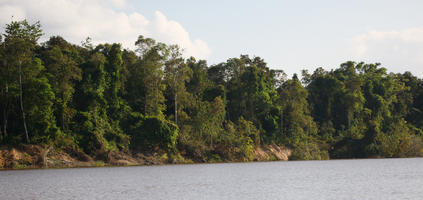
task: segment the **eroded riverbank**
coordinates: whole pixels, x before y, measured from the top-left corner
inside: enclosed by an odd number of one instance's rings
[[[61,168],[84,167],[115,166],[153,165],[172,164],[197,163],[232,162],[247,161],[245,160],[204,160],[198,160],[192,159],[179,153],[171,156],[164,152],[131,152],[127,151],[113,152],[105,152],[102,154],[98,155],[94,158],[79,150],[73,149],[55,149],[48,147],[44,147],[37,145],[20,145],[19,147],[5,146],[0,146],[0,169],[14,169],[49,168]],[[264,146],[255,147],[253,161],[287,161],[293,150],[282,146],[270,145],[266,145]]]

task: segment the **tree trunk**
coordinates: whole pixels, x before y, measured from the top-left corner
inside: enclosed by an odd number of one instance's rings
[[[40,154],[41,163],[43,166],[47,168],[48,167],[48,163],[47,160],[48,154],[50,151],[52,147],[51,146],[47,146],[46,148],[41,150],[41,156]]]
[[[146,79],[146,74],[145,65],[143,68],[143,76],[144,76],[142,80],[143,82],[144,88],[145,86],[144,93],[144,113],[143,111],[144,116],[147,116],[147,102],[148,104],[147,97],[147,93],[149,92],[147,88],[148,87],[147,83],[148,83]],[[141,107],[140,109],[142,109]]]
[[[3,113],[2,112],[3,116],[3,131],[1,130],[2,128],[0,127],[1,137],[2,143],[5,140],[7,132],[7,116],[8,102],[7,98],[8,94],[8,83],[6,78],[5,89],[5,100],[4,104]]]
[[[4,137],[1,126],[0,128],[0,144],[4,141]]]
[[[62,106],[62,114],[61,118],[62,122],[62,130],[65,131],[66,131],[67,128],[66,128],[64,120],[64,109]]]
[[[284,108],[281,108],[281,113],[280,122],[280,126],[281,136],[283,133],[283,110],[282,109]]]
[[[144,93],[144,100],[145,98],[144,103],[144,114],[146,117],[147,113],[147,102],[148,104],[147,99],[147,91],[144,91],[145,95]]]
[[[175,122],[177,126],[178,124],[178,120],[177,105],[177,86],[176,79],[176,75],[175,73],[174,84],[174,89],[175,87],[174,92],[174,96],[175,112]]]
[[[62,98],[61,109],[61,120],[62,130],[65,131],[66,131],[65,128],[65,122],[64,120],[65,116],[64,118],[65,113],[64,115],[65,110],[64,99],[64,92],[61,93]],[[66,128],[67,130],[67,127]]]
[[[178,124],[178,120],[177,105],[177,94],[175,91],[175,101],[174,99],[175,103],[175,122],[177,126]]]
[[[159,79],[156,83],[155,81],[155,94],[154,92],[155,96],[154,108],[154,112],[155,116],[158,116],[159,114],[159,103],[158,99],[159,93],[159,88],[158,88],[160,84],[159,83]]]
[[[5,106],[3,112],[3,117],[4,122],[3,127],[3,132],[4,138],[5,140],[8,136],[7,132],[8,116],[9,107],[8,90],[8,79],[9,75],[8,73],[5,82]],[[9,68],[7,64],[7,71],[9,71]]]
[[[4,131],[3,133],[2,128],[5,126],[1,127],[0,128],[0,143],[4,142],[5,138]],[[3,110],[2,115],[3,113],[3,121],[5,124],[6,120],[6,116],[5,114],[6,110],[5,112],[6,108],[6,102],[5,104],[2,110]]]
[[[22,113],[23,124],[25,132],[26,139],[27,143],[30,143],[27,127],[26,121],[24,108],[23,103],[23,97],[22,80],[22,62],[20,62],[19,65],[19,90],[20,96],[19,94],[20,102],[20,106]]]
[[[7,110],[8,105],[6,102],[6,106],[4,110],[3,111],[4,122],[3,127],[3,132],[2,132],[4,140],[7,136],[7,126],[8,122],[7,117],[8,116],[7,113],[6,108]]]

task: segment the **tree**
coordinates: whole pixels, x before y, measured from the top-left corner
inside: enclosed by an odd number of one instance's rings
[[[180,49],[177,45],[170,45],[169,48],[170,56],[168,60],[165,65],[165,78],[167,85],[168,92],[173,98],[174,115],[173,115],[175,123],[178,125],[178,113],[183,112],[183,103],[178,107],[178,102],[187,102],[188,97],[189,95],[186,90],[185,84],[188,82],[192,72],[190,68],[184,63],[184,59],[181,57],[182,53]],[[171,106],[166,106],[169,107]]]
[[[63,131],[68,131],[68,125],[75,113],[75,109],[70,106],[75,90],[75,82],[82,80],[82,71],[78,66],[81,62],[81,58],[76,48],[59,36],[49,38],[51,39],[44,44],[41,54],[47,70],[49,79],[55,93],[56,99],[55,103],[56,117],[58,119],[59,125]]]
[[[192,73],[190,78],[186,85],[186,88],[188,92],[194,96],[199,99],[203,99],[204,96],[207,89],[212,87],[212,81],[210,81],[208,75],[208,71],[209,69],[205,60],[198,60],[198,62],[195,58],[191,57],[187,59],[186,63]],[[219,85],[223,85],[221,84],[216,84]],[[213,99],[215,98],[214,96]]]
[[[6,69],[6,63],[4,57],[4,47],[3,42],[2,35],[0,35],[0,74],[3,74],[0,78],[0,102],[4,103],[0,104],[0,108],[2,111],[0,114],[2,120],[0,122],[2,125],[0,123],[0,138],[3,143],[7,135],[7,112],[8,104],[7,106],[8,98],[7,100],[8,88],[8,81],[7,81],[9,76],[8,71],[10,71]]]
[[[317,133],[317,127],[310,114],[309,108],[307,100],[308,94],[307,90],[303,87],[298,79],[297,79],[294,74],[294,78],[285,82],[279,90],[279,100],[281,108],[283,111],[283,126],[281,127],[283,136],[294,142],[298,142],[298,141],[307,137],[314,137]]]
[[[382,138],[392,138],[404,133],[409,136],[410,132],[408,130],[407,126],[404,122],[404,114],[401,112],[396,112],[395,110],[401,98],[398,96],[407,92],[408,88],[396,78],[394,74],[387,74],[386,69],[378,66],[381,65],[377,63],[375,64],[364,64],[359,67],[360,72],[364,78],[363,93],[366,100],[365,107],[369,112],[368,118],[366,120],[368,128],[365,133],[362,143],[365,147],[365,153],[367,156],[376,154],[377,155],[383,154],[392,156],[394,155],[382,150],[384,143]]]
[[[274,87],[276,85],[275,76],[275,72],[270,71],[262,60],[256,57],[252,60],[247,56],[241,56],[241,61],[233,60],[232,59],[230,65],[234,74],[228,83],[227,86],[228,91],[227,96],[228,103],[226,108],[229,113],[229,119],[232,121],[237,121],[242,116],[245,120],[252,121],[260,131],[270,136],[277,130],[278,123],[278,116],[279,110],[274,104],[276,99],[277,93]],[[235,63],[241,63],[241,66],[235,66]],[[239,75],[237,71],[241,71]]]
[[[307,91],[301,84],[295,73],[293,78],[285,82],[279,89],[279,101],[281,109],[283,110],[282,114],[283,125],[281,128],[283,135],[279,135],[277,139],[292,146],[294,149],[290,159],[323,159],[327,158],[327,151],[319,149],[317,137],[318,128],[310,113],[307,99],[308,95]]]
[[[107,114],[112,120],[117,122],[122,119],[129,109],[127,104],[122,97],[122,93],[121,91],[125,89],[122,85],[122,72],[124,69],[123,65],[121,45],[115,43],[110,45],[111,44],[100,45],[95,48],[104,55],[106,59],[104,69],[106,73],[105,78],[106,84],[107,82],[107,87],[104,92],[105,98],[108,105],[107,108]]]
[[[134,81],[128,90],[134,90],[135,93],[129,97],[132,102],[136,103],[138,108],[137,111],[141,111],[144,115],[164,117],[163,112],[165,108],[163,92],[165,90],[165,86],[163,83],[163,74],[164,76],[163,68],[165,61],[169,53],[165,44],[161,43],[157,43],[152,39],[140,36],[135,44],[140,57],[136,65],[133,66],[131,76]]]
[[[5,37],[4,44],[4,50],[6,65],[11,68],[17,69],[18,76],[19,94],[19,99],[23,125],[26,139],[26,142],[29,143],[30,141],[26,119],[23,96],[23,79],[27,78],[25,75],[26,69],[30,68],[35,58],[34,53],[38,40],[42,34],[39,21],[31,25],[25,20],[21,21],[13,21],[9,24],[6,25],[4,37]],[[6,87],[8,87],[8,83],[6,80]]]
[[[140,35],[135,43],[137,50],[123,49],[119,43],[93,45],[89,38],[80,45],[71,44],[58,35],[39,45],[38,40],[41,35],[40,23],[29,24],[26,20],[6,24],[5,32],[0,37],[0,143],[16,146],[23,143],[80,149],[98,159],[106,159],[112,152],[121,151],[139,153],[169,153],[178,158],[180,154],[196,161],[253,160],[256,145],[285,145],[293,150],[290,159],[327,159],[329,151],[332,158],[349,158],[379,156],[386,157],[422,156],[423,140],[423,81],[409,72],[401,74],[388,73],[379,63],[369,64],[350,61],[341,64],[338,68],[327,71],[319,67],[311,74],[303,69],[301,82],[296,74],[289,80],[283,71],[269,68],[262,58],[243,55],[209,67],[206,61],[193,58],[184,59],[180,48],[175,45],[167,45]]]
[[[322,68],[317,68],[307,81],[307,89],[309,93],[308,100],[310,105],[311,111],[312,116],[320,127],[319,134],[323,137],[330,138],[334,136],[335,131],[330,131],[338,127],[335,121],[338,118],[334,117],[336,111],[335,106],[337,102],[337,94],[342,86],[342,83],[335,78],[331,73],[326,71]]]

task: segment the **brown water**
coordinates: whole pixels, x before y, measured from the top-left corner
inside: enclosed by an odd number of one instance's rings
[[[418,157],[413,159],[382,159],[315,161],[244,163],[181,165],[96,168],[0,171],[0,200],[29,199],[53,199],[57,200],[66,199],[99,199],[103,200],[114,199],[210,199],[345,199],[423,199],[423,159]]]

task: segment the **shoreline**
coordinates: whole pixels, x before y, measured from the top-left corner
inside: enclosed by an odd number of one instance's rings
[[[270,161],[288,161],[292,151],[291,149],[281,146],[271,145],[259,146],[254,149],[254,156],[250,161],[246,158],[231,159],[223,159],[219,160],[213,159],[205,160],[207,159],[197,160],[193,159],[185,155],[178,153],[174,155],[169,155],[164,152],[106,152],[94,158],[79,150],[69,150],[45,148],[38,145],[22,145],[18,147],[8,146],[0,146],[0,170],[44,169],[82,168],[105,167],[138,166],[153,166],[183,164],[202,164],[225,163],[263,162]]]
[[[63,169],[86,168],[102,168],[125,167],[138,167],[161,166],[188,165],[215,164],[247,163],[274,162],[288,161],[293,162],[318,161],[326,161],[347,160],[351,161],[356,160],[369,160],[392,159],[418,159],[423,157],[400,157],[390,158],[380,157],[358,158],[332,158],[324,160],[289,160],[287,155],[286,159],[278,159],[275,157],[264,159],[259,159],[256,157],[252,160],[248,161],[236,160],[211,161],[197,162],[182,157],[185,161],[184,163],[180,160],[174,161],[161,159],[167,153],[154,155],[152,159],[137,163],[125,162],[106,162],[103,160],[94,160],[87,162],[77,160],[76,162],[69,163],[61,165],[50,165],[44,166],[45,164],[18,165],[9,167],[0,166],[0,171],[28,170],[35,170],[58,169]],[[0,150],[0,159],[3,158],[1,150],[5,147],[1,145]],[[15,159],[17,160],[12,160],[12,162],[19,163],[19,159]],[[56,161],[57,163],[57,160],[52,161],[49,157],[48,159],[50,163]],[[257,148],[263,148],[258,146],[255,151],[257,151]],[[130,158],[137,159],[132,157]]]
[[[388,159],[386,160],[405,159],[420,159],[423,157],[408,157],[400,158],[402,157],[394,158],[384,158],[349,158],[322,160],[271,160],[249,161],[236,161],[214,162],[205,162],[183,163],[167,163],[159,164],[127,165],[116,165],[94,166],[85,166],[63,167],[47,167],[49,168],[41,167],[18,168],[0,168],[0,172],[3,171],[9,171],[32,170],[52,170],[69,169],[92,168],[106,168],[129,167],[146,167],[163,166],[167,166],[190,165],[198,165],[221,164],[226,164],[255,163],[278,162],[307,162],[336,161],[340,161],[344,160],[345,161],[368,160],[381,160]]]

